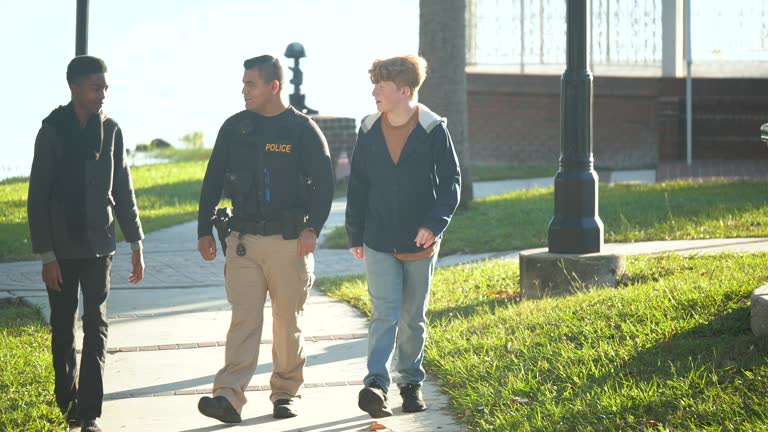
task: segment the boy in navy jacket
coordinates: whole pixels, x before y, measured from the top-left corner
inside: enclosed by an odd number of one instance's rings
[[[378,112],[363,118],[352,159],[347,199],[346,226],[350,251],[357,259],[364,259],[372,305],[372,314],[369,332],[368,373],[364,379],[365,386],[359,393],[358,406],[376,419],[393,414],[386,401],[391,379],[388,366],[397,339],[397,382],[403,401],[403,412],[418,412],[427,409],[420,390],[426,375],[422,365],[426,333],[426,313],[430,284],[442,236],[458,204],[460,195],[460,176],[458,160],[444,119],[416,101],[417,92],[426,77],[426,61],[418,56],[408,55],[375,61],[369,71]]]

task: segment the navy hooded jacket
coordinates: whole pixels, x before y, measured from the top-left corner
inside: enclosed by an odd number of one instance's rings
[[[390,155],[382,130],[380,113],[369,115],[362,120],[352,158],[347,198],[346,225],[349,247],[360,247],[364,244],[370,248],[382,252],[411,253],[419,250],[414,241],[420,227],[428,228],[438,239],[442,236],[459,202],[461,180],[457,156],[444,119],[438,116],[425,106],[420,104],[418,124],[408,137],[398,162],[394,163]]]

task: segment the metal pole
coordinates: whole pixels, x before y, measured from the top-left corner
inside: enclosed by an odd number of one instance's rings
[[[520,51],[520,73],[523,74],[525,73],[525,61],[524,57],[525,45],[525,11],[524,0],[520,0]]]
[[[603,225],[598,215],[598,177],[593,168],[592,141],[592,116],[593,78],[588,66],[588,46],[589,16],[587,12],[587,0],[568,0],[567,5],[567,66],[561,81],[561,153],[559,170],[555,176],[554,207],[554,215],[549,225],[548,236],[549,253],[582,254],[600,252],[603,244]]]
[[[77,0],[76,25],[76,56],[88,54],[88,26],[89,4],[89,0]]]
[[[593,26],[594,19],[593,8],[593,0],[589,0],[589,8],[588,12],[589,18],[589,27],[588,31],[589,43],[589,66],[590,70],[594,70],[594,49]]]
[[[685,0],[685,34],[686,56],[687,71],[686,78],[686,146],[687,166],[692,165],[692,72],[691,33],[690,0]]]
[[[610,0],[606,0],[606,63],[609,64],[611,63],[611,43],[610,45],[611,37],[611,33],[610,35],[611,27],[610,4]]]
[[[467,32],[466,36],[467,62],[468,65],[477,65],[477,27],[476,4],[477,0],[467,0],[467,11],[466,24]]]
[[[539,63],[542,65],[546,62],[544,62],[545,37],[545,33],[544,29],[545,27],[544,4],[544,0],[540,0],[539,16],[540,18],[540,33],[539,37],[540,41],[539,60],[540,59]]]

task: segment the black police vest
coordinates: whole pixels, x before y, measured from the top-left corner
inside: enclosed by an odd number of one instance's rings
[[[235,218],[246,220],[256,220],[279,221],[285,218],[287,213],[295,213],[300,210],[304,215],[308,211],[310,186],[301,172],[302,155],[303,151],[301,139],[304,128],[299,117],[287,112],[272,118],[254,116],[241,120],[232,134],[227,175],[227,191],[233,202]]]

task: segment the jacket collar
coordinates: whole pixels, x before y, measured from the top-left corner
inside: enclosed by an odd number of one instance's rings
[[[447,119],[436,114],[425,105],[423,104],[419,104],[419,123],[428,135],[439,123],[447,124]],[[378,120],[381,116],[381,113],[377,112],[363,118],[361,122],[361,129],[363,133],[367,133]]]

